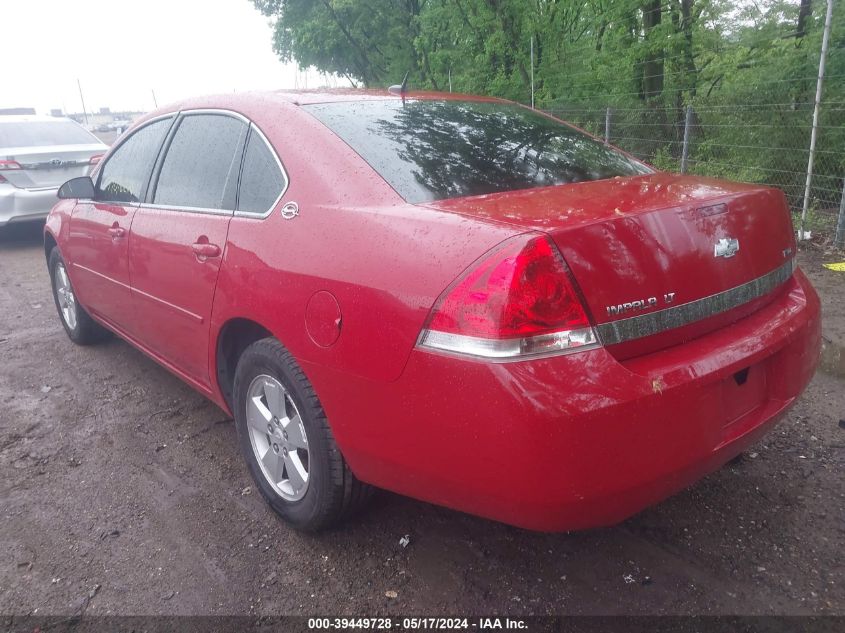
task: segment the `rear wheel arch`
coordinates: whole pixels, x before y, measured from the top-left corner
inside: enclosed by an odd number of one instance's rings
[[[272,509],[293,527],[308,531],[315,531],[328,527],[349,516],[365,504],[374,490],[357,479],[349,467],[335,441],[322,406],[311,384],[292,355],[276,337],[267,337],[254,342],[245,349],[238,360],[233,391],[234,415],[239,444],[250,472],[260,492]]]
[[[44,238],[44,243],[45,259],[49,262],[50,258],[53,248],[57,247],[57,241],[50,231],[45,231]]]
[[[219,330],[215,350],[216,359],[215,364],[217,384],[221,394],[230,411],[234,411],[234,381],[236,368],[240,357],[249,345],[261,339],[275,337],[271,331],[257,322],[246,318],[238,318],[229,319]]]

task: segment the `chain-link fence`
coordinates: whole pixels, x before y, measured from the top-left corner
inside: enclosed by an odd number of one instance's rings
[[[661,169],[773,185],[785,191],[793,212],[800,214],[804,198],[814,103],[749,103],[730,105],[699,103],[683,108],[649,107],[559,106],[546,109],[551,113],[572,123]],[[843,197],[843,178],[845,174],[845,102],[822,103],[815,155],[815,163],[809,202],[808,229],[832,233]]]
[[[608,75],[602,65],[565,71],[568,98],[547,103],[545,109],[661,169],[781,187],[796,218],[795,227],[832,237],[839,248],[845,247],[845,54],[845,19],[833,11],[834,1],[817,3],[812,36],[807,36],[807,21],[813,13],[811,3],[775,5],[764,2],[749,14],[734,15],[735,23],[686,31],[682,54],[666,54],[672,42],[657,39],[646,57],[623,57]],[[768,16],[752,31],[747,27],[764,15]],[[772,22],[771,10],[785,12]],[[789,29],[797,9],[796,30]]]

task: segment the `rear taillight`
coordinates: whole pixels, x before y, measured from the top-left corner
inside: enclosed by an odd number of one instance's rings
[[[418,342],[421,347],[489,359],[514,360],[535,356],[566,353],[598,347],[595,333],[573,286],[568,270],[558,250],[544,236],[520,236],[507,241],[492,251],[447,289],[436,303]]]
[[[15,161],[9,160],[0,160],[0,183],[8,182],[6,178],[4,177],[2,172],[5,171],[19,170],[22,169],[21,165]]]

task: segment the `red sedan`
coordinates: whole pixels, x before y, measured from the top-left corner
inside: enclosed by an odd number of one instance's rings
[[[45,247],[59,316],[71,340],[88,345],[111,331],[140,349],[233,415],[243,455],[257,486],[274,510],[296,528],[317,529],[335,522],[366,500],[371,485],[530,529],[570,530],[614,523],[678,491],[743,451],[783,415],[809,382],[820,355],[820,313],[817,295],[795,263],[795,244],[784,194],[768,187],[662,173],[554,118],[501,100],[442,94],[343,91],[233,95],[187,101],[152,113],[122,137],[91,176],[66,182],[46,224]]]

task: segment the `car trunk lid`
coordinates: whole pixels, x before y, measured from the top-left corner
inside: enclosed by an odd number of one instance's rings
[[[643,354],[704,334],[761,307],[791,274],[794,245],[791,222],[782,192],[767,187],[658,173],[648,175],[442,201],[429,205],[441,209],[501,221],[529,230],[542,230],[553,238],[573,273],[604,343],[620,358]]]
[[[86,175],[90,167],[91,156],[102,154],[107,150],[103,145],[93,143],[89,145],[73,145],[42,147],[6,148],[0,150],[0,160],[14,161],[20,165],[20,169],[3,170],[2,174],[7,181],[19,188],[32,189],[56,187],[72,178]]]

